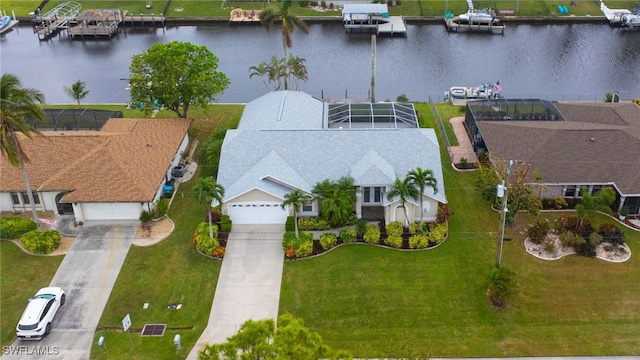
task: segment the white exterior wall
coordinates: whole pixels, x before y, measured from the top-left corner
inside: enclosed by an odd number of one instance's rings
[[[13,205],[10,194],[5,192],[1,192],[3,193],[0,193],[0,211],[13,211]]]
[[[138,220],[143,207],[146,209],[146,205],[143,205],[139,202],[135,202],[131,203],[73,203],[74,213],[77,221],[98,220]]]
[[[39,192],[38,195],[40,199],[40,204],[37,203],[36,210],[41,211],[54,211],[56,215],[58,214],[57,209],[55,202],[55,197],[60,192]],[[31,211],[31,206],[14,206],[11,196],[11,193],[7,192],[2,192],[0,195],[0,211],[7,211],[16,212]],[[36,194],[34,191],[34,195]]]
[[[397,201],[385,207],[385,219],[387,223],[394,221],[398,221],[404,223],[405,219],[404,210],[401,206],[400,202]],[[429,204],[424,206],[429,208],[423,215],[423,222],[432,222],[436,220],[438,208],[438,202],[432,198],[423,197],[423,202]],[[406,203],[407,211],[410,221],[411,222],[420,222],[420,215],[422,208],[412,203]]]

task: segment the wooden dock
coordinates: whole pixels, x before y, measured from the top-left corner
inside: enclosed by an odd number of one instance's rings
[[[13,27],[17,25],[19,21],[17,20],[11,20],[9,24],[5,27],[1,29],[0,30],[0,34],[4,34],[6,32],[10,31]]]
[[[118,34],[120,25],[123,21],[126,11],[119,9],[93,9],[83,11],[76,19],[77,25],[68,29],[67,34],[70,39],[78,37],[82,38],[87,37],[93,37],[95,38],[106,37],[110,38]]]
[[[449,19],[445,19],[445,24],[449,32],[453,31],[458,32],[478,32],[497,33],[504,34],[504,30],[506,29],[506,25],[498,20],[496,20],[490,24],[481,24],[467,23],[461,22],[458,17],[454,17]]]
[[[260,24],[260,14],[263,10],[244,10],[240,8],[234,8],[230,13],[229,23],[234,24]]]
[[[155,27],[159,26],[164,27],[166,18],[160,14],[155,14],[141,14],[137,15],[131,14],[125,14],[123,21],[124,25],[133,26],[131,27],[140,26],[150,26]]]

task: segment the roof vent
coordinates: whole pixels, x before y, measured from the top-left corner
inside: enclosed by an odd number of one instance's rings
[[[591,136],[590,141],[595,141],[595,139],[596,138],[592,137]]]

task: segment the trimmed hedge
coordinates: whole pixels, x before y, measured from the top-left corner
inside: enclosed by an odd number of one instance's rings
[[[328,232],[323,234],[320,237],[320,245],[321,245],[323,249],[327,250],[336,246],[337,242],[337,235],[331,232]]]
[[[227,215],[222,215],[221,218],[221,222],[220,231],[225,232],[231,232],[232,228],[232,221],[231,221],[229,216]]]
[[[397,248],[401,248],[402,246],[403,239],[401,235],[397,235],[393,234],[395,235],[389,235],[385,240],[385,244],[392,247]]]
[[[379,227],[375,224],[372,223],[367,225],[367,228],[363,238],[367,243],[372,244],[377,244],[379,241],[381,235]]]
[[[42,231],[34,230],[20,236],[20,243],[29,251],[36,254],[48,254],[55,250],[60,244],[61,240],[61,236],[59,232],[55,230]]]
[[[290,232],[294,232],[295,230],[295,220],[294,216],[288,216],[285,225],[285,231]]]
[[[10,217],[0,217],[0,239],[15,239],[20,238],[24,234],[37,229],[37,224],[33,220],[12,216]]]
[[[298,226],[299,230],[306,231],[323,230],[327,230],[331,228],[329,223],[326,220],[315,217],[303,217],[298,219]]]
[[[339,236],[341,240],[345,243],[349,243],[355,241],[357,238],[357,232],[355,229],[351,228],[345,228],[340,231]]]
[[[213,233],[214,238],[209,236],[209,224],[206,222],[201,222],[198,226],[194,235],[194,240],[196,244],[197,249],[202,253],[208,255],[213,256],[214,250],[220,246],[219,242],[217,238],[218,234],[218,226],[212,223]]]

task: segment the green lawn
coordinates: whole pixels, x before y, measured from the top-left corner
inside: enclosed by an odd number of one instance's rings
[[[477,9],[488,8],[503,10],[520,10],[514,15],[527,16],[560,16],[557,5],[567,5],[570,14],[582,16],[587,15],[598,16],[602,15],[597,2],[590,0],[576,0],[576,6],[572,6],[570,0],[490,0],[473,1]],[[255,9],[263,9],[270,4],[258,1],[234,2],[230,3],[220,0],[199,1],[191,0],[173,0],[170,5],[166,15],[170,17],[228,17],[231,9],[237,7],[248,10]],[[457,15],[467,11],[467,4],[465,0],[453,0],[439,1],[423,0],[401,1],[400,5],[389,9],[391,15],[416,16],[442,16],[446,10]],[[159,14],[164,12],[168,0],[151,0],[152,9],[146,9],[147,1],[131,0],[80,0],[83,9],[110,8],[117,8],[124,9],[133,14],[150,13]],[[12,9],[19,16],[26,16],[40,5],[40,1],[28,0],[4,0],[0,5],[0,10],[6,11],[10,14]],[[309,8],[293,6],[290,11],[299,16],[340,16],[340,11],[319,11]],[[605,2],[609,8],[622,8],[631,9],[638,6],[635,0],[612,0]],[[46,12],[61,2],[54,1],[47,4],[42,11]],[[327,8],[332,3],[327,1]],[[180,7],[182,11],[175,11]]]
[[[615,265],[601,260],[572,256],[559,261],[547,262],[533,257],[524,251],[522,229],[508,229],[507,235],[514,239],[505,243],[502,260],[515,271],[517,285],[505,311],[494,311],[486,299],[487,276],[494,263],[500,226],[500,215],[489,208],[474,189],[475,173],[458,173],[445,164],[443,169],[447,196],[454,215],[450,220],[449,239],[439,248],[421,252],[402,252],[356,244],[344,246],[319,258],[285,263],[280,309],[305,319],[307,326],[320,333],[330,346],[351,351],[357,357],[469,357],[595,355],[634,355],[640,353],[640,288],[636,285],[640,275],[640,233],[627,230],[627,241],[634,254],[629,262]],[[432,116],[423,116],[420,123],[427,127],[435,127]],[[526,225],[535,221],[523,213],[520,223]],[[596,225],[605,220],[600,216],[590,215]]]
[[[9,241],[0,241],[0,287],[1,291],[0,302],[0,344],[7,347],[15,338],[15,328],[29,300],[40,288],[48,286],[64,256],[38,256],[26,254],[15,244]]]

